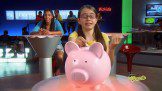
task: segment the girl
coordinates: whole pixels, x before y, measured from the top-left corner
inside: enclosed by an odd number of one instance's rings
[[[71,35],[70,33],[69,40],[70,41],[72,41],[76,43],[81,47],[87,46],[91,46],[92,44],[96,42],[100,42],[103,46],[105,51],[108,52],[109,52],[109,41],[110,41],[107,34],[101,32],[99,27],[97,23],[98,19],[97,13],[98,14],[96,10],[93,6],[89,5],[83,5],[85,6],[81,7],[78,13],[78,22],[79,24],[77,33],[75,30]]]
[[[45,35],[63,35],[64,33],[61,25],[58,20],[54,20],[54,16],[52,11],[50,9],[46,9],[44,12],[43,19],[43,21],[39,22],[33,30],[34,31],[30,34],[34,35],[32,34]]]
[[[50,9],[46,9],[44,12],[43,19],[43,21],[39,22],[33,30],[33,32],[31,32],[31,35],[63,35],[64,33],[64,32],[61,25],[58,20],[54,19],[54,17],[53,13]],[[63,53],[64,55],[63,47],[61,43],[61,40],[57,46],[56,50],[54,54],[55,54],[55,58],[60,65],[56,67],[58,68],[53,70],[55,70],[54,74],[55,72],[56,74],[54,75],[59,75],[60,73],[60,69],[61,65],[63,62]]]

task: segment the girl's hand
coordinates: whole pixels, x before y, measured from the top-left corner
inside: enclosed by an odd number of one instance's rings
[[[44,30],[43,33],[43,35],[50,35],[50,31],[48,30]]]
[[[38,32],[39,35],[42,35],[43,33],[43,29],[41,27]]]
[[[39,32],[41,32],[45,29],[41,28],[40,27]]]
[[[46,29],[42,29],[42,27],[39,31],[39,34],[42,35],[50,35],[50,31]]]
[[[114,36],[112,36],[112,44],[119,44],[121,40],[121,37],[120,37],[116,35]]]
[[[86,45],[86,41],[83,37],[79,36],[75,41],[76,45],[77,43],[79,47],[85,47]]]

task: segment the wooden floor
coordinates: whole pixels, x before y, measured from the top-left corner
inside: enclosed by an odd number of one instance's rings
[[[145,84],[145,85],[149,87],[150,91],[162,91],[162,87],[161,82],[162,84],[162,77],[161,79],[162,75],[162,68],[152,67],[147,66],[133,65],[132,68],[132,74],[136,74],[138,76],[142,76],[142,75],[146,76],[146,80],[142,81],[141,82]],[[127,76],[127,65],[122,63],[118,63],[117,72],[117,74],[123,75]]]
[[[29,63],[0,63],[0,73],[1,71],[0,76],[0,91],[31,91],[32,86],[41,80],[38,71],[38,62],[31,62]],[[139,76],[144,75],[148,78],[147,79],[141,82],[148,86],[150,89],[150,91],[162,91],[162,84],[161,86],[162,80],[162,68],[151,67],[145,66],[133,65],[132,73],[134,74],[138,74]],[[126,68],[127,68],[126,64],[122,63],[118,63],[117,70],[117,74],[128,76]]]
[[[38,62],[31,62],[29,63],[0,63],[0,67],[1,71],[0,76],[0,91],[31,91],[32,86],[41,80],[40,77],[38,69],[39,69]]]
[[[38,67],[39,69],[38,62],[27,62],[29,63],[23,62],[11,62],[13,63],[9,62],[5,62],[7,63],[3,62],[1,63],[0,61],[0,71],[1,69],[0,73],[0,77],[4,77],[18,75],[22,75],[29,74],[38,73],[39,72]]]

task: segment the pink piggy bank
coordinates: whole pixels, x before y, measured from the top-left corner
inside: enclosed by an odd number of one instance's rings
[[[107,53],[105,52],[103,47],[101,43],[94,43],[92,46],[88,47],[79,48],[79,46],[75,43],[70,41],[65,44],[65,50],[68,56],[66,60],[65,67],[65,73],[68,81],[72,83],[77,87],[87,86],[89,87],[96,88],[94,89],[99,88],[100,84],[102,84],[106,79],[109,76],[111,67],[110,59]]]

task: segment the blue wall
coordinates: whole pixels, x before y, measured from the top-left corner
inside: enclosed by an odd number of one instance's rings
[[[0,7],[1,5],[0,17],[0,35],[3,34],[3,30],[7,29],[9,31],[9,35],[16,36],[21,36],[21,33],[22,27],[26,26],[27,24],[31,25],[29,27],[29,31],[31,31],[33,29],[35,21],[23,20],[6,20],[5,11],[8,10],[43,10],[47,8],[64,10],[73,9],[79,9],[82,5],[89,4],[90,4],[97,8],[100,7],[106,7],[110,6],[112,9],[112,11],[110,12],[102,12],[103,18],[104,20],[105,21],[100,23],[100,27],[103,32],[121,32],[121,9],[122,1],[120,0],[83,0],[11,0],[2,0],[4,1],[0,1]],[[63,2],[65,3],[62,3]]]

